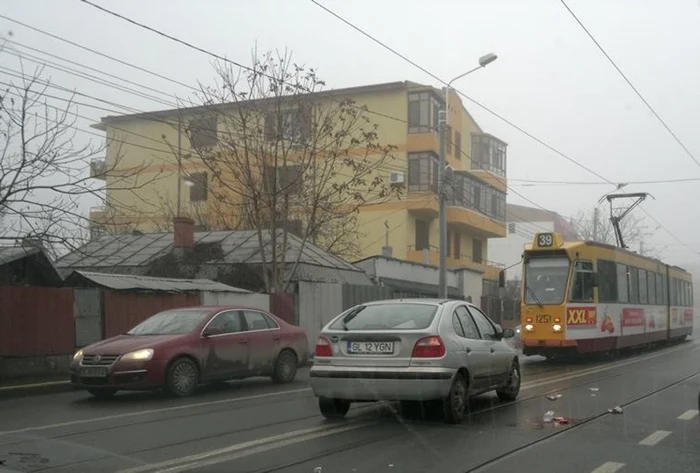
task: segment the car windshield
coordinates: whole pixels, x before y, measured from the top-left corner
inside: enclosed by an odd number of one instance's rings
[[[209,312],[205,311],[188,310],[165,311],[154,315],[139,324],[126,334],[135,336],[150,335],[186,334],[195,331],[200,324],[209,316]]]
[[[531,259],[526,263],[525,280],[525,300],[527,304],[558,304],[562,302],[564,298],[569,268],[569,259],[563,258],[541,258]]]
[[[338,330],[407,330],[427,328],[431,323],[437,311],[437,306],[432,304],[419,304],[411,303],[401,304],[392,303],[388,304],[375,304],[354,307],[346,312],[333,323],[330,328]]]

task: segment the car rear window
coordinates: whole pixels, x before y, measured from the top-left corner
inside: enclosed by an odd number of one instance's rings
[[[397,304],[375,304],[363,306],[359,306],[349,310],[331,325],[330,329],[343,330],[410,330],[427,328],[431,323],[437,311],[437,306],[430,304]]]

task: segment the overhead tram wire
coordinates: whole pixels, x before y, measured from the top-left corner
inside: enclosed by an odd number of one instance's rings
[[[655,117],[681,147],[687,155],[696,165],[700,167],[700,162],[680,139],[677,135],[660,115],[625,74],[588,29],[578,17],[571,9],[564,0],[560,0],[562,4],[600,51],[634,92],[637,96],[651,112]]]
[[[407,62],[447,87],[449,87],[463,97],[478,106],[485,111],[499,119],[563,158],[610,184],[618,188],[617,184],[554,147],[543,140],[472,98],[454,87],[436,75],[388,45],[341,16],[323,5],[316,0],[310,0],[311,2],[347,25],[383,48]],[[672,234],[666,227],[660,225],[667,233]],[[673,234],[674,239],[679,238]]]

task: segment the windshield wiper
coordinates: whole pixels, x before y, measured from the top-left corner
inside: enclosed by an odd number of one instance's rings
[[[349,322],[359,314],[365,307],[366,306],[361,306],[356,309],[352,311],[345,316],[341,319],[341,324],[344,330],[348,331],[347,323]]]
[[[540,308],[544,308],[544,306],[542,302],[539,299],[534,291],[528,286],[530,285],[525,285],[526,290],[530,293],[537,304]]]

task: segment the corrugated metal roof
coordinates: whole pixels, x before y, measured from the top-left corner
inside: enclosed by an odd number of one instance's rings
[[[20,246],[6,246],[4,247],[0,246],[0,265],[6,264],[20,259],[28,256],[36,254],[42,252],[37,248],[33,247],[31,248],[27,248]]]
[[[250,293],[251,292],[243,289],[230,286],[207,279],[184,279],[151,277],[147,276],[116,274],[112,274],[82,271],[74,271],[69,278],[67,282],[69,283],[76,274],[98,285],[108,288],[118,290],[146,290],[170,292],[200,291],[221,292]]]

